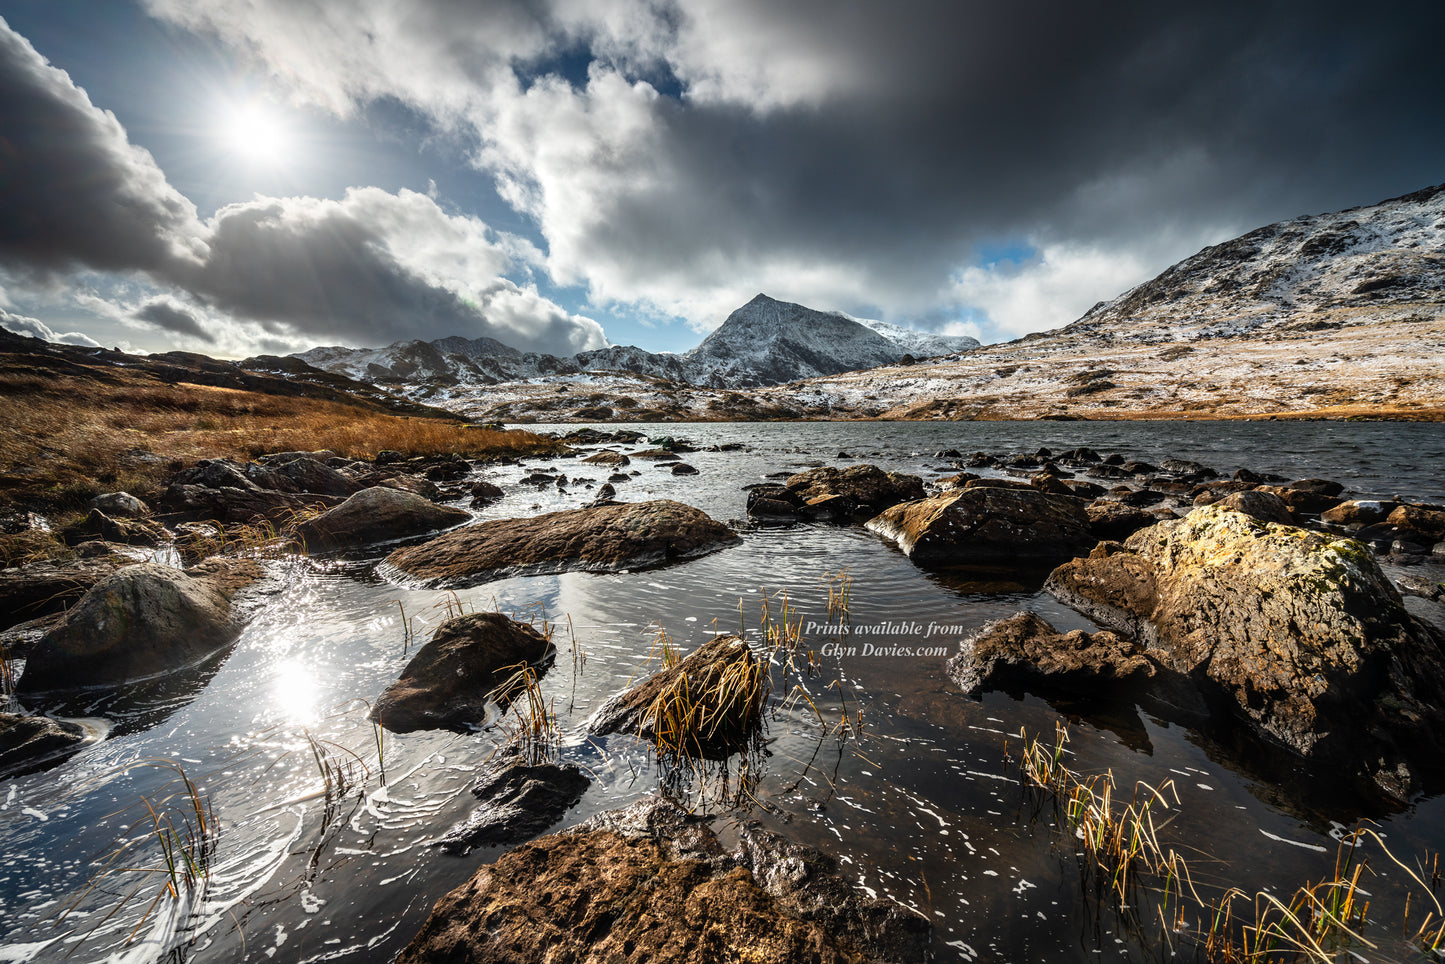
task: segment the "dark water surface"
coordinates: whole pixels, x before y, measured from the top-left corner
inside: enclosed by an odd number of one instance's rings
[[[646,750],[629,737],[588,738],[584,721],[601,702],[644,671],[658,626],[687,652],[719,630],[758,635],[763,598],[778,617],[785,591],[815,659],[777,667],[765,750],[742,788],[751,802],[743,814],[832,853],[857,885],[929,916],[939,960],[1026,961],[1164,960],[1156,932],[1140,938],[1103,902],[1084,898],[1072,847],[1019,789],[1020,731],[1051,738],[1058,721],[1070,724],[1070,766],[1089,774],[1112,770],[1120,794],[1171,780],[1179,800],[1160,819],[1164,838],[1188,857],[1197,887],[1213,896],[1229,885],[1284,894],[1333,867],[1337,838],[1366,813],[1337,788],[1125,706],[1055,705],[1025,694],[965,699],[944,676],[945,653],[984,622],[1028,607],[1068,630],[1092,625],[1037,590],[972,592],[966,579],[918,570],[890,544],[857,527],[746,529],[743,544],[680,566],[636,573],[516,578],[454,593],[399,588],[373,576],[374,560],[302,560],[276,565],[283,586],[222,662],[109,701],[34,708],[110,719],[112,735],[51,772],[0,781],[0,961],[80,961],[194,960],[387,961],[411,938],[434,902],[502,849],[448,857],[426,845],[469,811],[471,775],[506,734],[495,724],[475,734],[387,734],[380,757],[367,707],[449,612],[494,609],[543,617],[555,626],[559,657],[541,684],[560,721],[560,759],[581,764],[596,778],[568,825],[656,789],[661,775]],[[1183,456],[1216,467],[1338,479],[1357,495],[1445,502],[1445,426],[1384,423],[1025,423],[636,425],[704,445],[741,441],[745,452],[687,454],[697,477],[635,459],[619,499],[678,498],[725,520],[743,517],[743,485],[780,470],[863,461],[933,477],[955,471],[933,453],[946,448],[999,454],[1083,445],[1153,462]],[[188,903],[161,894],[152,821],[140,801],[177,821],[184,811],[176,767],[201,788],[220,823],[209,888]],[[518,516],[585,504],[610,469],[536,460],[486,473],[509,493],[482,518]],[[1436,797],[1400,813],[1372,813],[1385,840],[1403,860],[1445,848],[1445,809]],[[693,805],[721,812],[740,792],[736,767],[725,784],[717,774],[669,777],[669,785]],[[1379,918],[1397,920],[1404,876],[1380,857],[1371,886]],[[826,630],[828,589],[845,570],[850,579],[851,637]],[[1433,961],[1393,929],[1357,959]],[[565,491],[517,486],[515,480],[546,463],[574,477]],[[352,785],[328,799],[315,755],[350,770]],[[128,839],[137,841],[118,869],[97,876],[106,857]],[[1198,909],[1173,922],[1186,960],[1184,933],[1200,922]],[[1412,599],[1412,612],[1439,619],[1440,606]]]

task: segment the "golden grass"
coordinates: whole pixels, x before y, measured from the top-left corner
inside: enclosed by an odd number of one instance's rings
[[[558,449],[556,440],[528,432],[478,429],[452,419],[394,415],[344,403],[182,383],[171,385],[123,372],[108,381],[70,375],[43,375],[0,370],[0,497],[0,509],[7,502],[54,511],[79,507],[98,493],[123,489],[143,496],[181,466],[205,458],[249,459],[267,452],[329,450],[346,457],[368,459],[388,448],[409,456],[459,455],[472,458],[513,457]]]

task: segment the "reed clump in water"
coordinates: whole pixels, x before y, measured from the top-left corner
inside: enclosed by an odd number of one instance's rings
[[[1129,803],[1121,805],[1114,795],[1112,773],[1085,777],[1066,766],[1067,729],[1059,723],[1052,746],[1028,739],[1019,763],[1024,786],[1051,796],[1061,826],[1077,840],[1083,881],[1090,897],[1106,896],[1136,939],[1147,942],[1146,920],[1159,919],[1159,937],[1173,955],[1177,937],[1194,941],[1199,958],[1211,964],[1331,964],[1344,959],[1365,960],[1360,952],[1380,949],[1365,930],[1385,924],[1370,916],[1371,897],[1362,883],[1376,876],[1363,849],[1371,841],[1413,886],[1406,894],[1401,932],[1404,941],[1437,958],[1445,944],[1445,912],[1435,894],[1439,884],[1438,856],[1429,875],[1422,861],[1417,872],[1392,854],[1377,832],[1362,826],[1341,837],[1333,871],[1316,883],[1307,881],[1286,900],[1264,890],[1252,895],[1233,887],[1212,901],[1203,899],[1196,888],[1183,855],[1161,842],[1155,814],[1179,803],[1171,780],[1155,788],[1139,782]],[[1429,902],[1424,917],[1410,930],[1410,903],[1418,892]],[[1195,931],[1185,923],[1186,911],[1198,911],[1209,927]],[[1236,915],[1235,906],[1245,901],[1249,911]]]

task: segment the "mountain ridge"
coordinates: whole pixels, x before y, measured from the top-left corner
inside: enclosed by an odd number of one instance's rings
[[[976,348],[979,342],[966,336],[931,335],[879,322],[864,322],[836,312],[821,311],[759,295],[735,311],[695,348],[683,354],[655,353],[632,346],[611,346],[566,356],[522,352],[492,338],[448,337],[431,341],[403,341],[381,348],[318,347],[290,356],[321,369],[380,384],[431,391],[442,388],[492,385],[541,378],[614,372],[714,388],[751,388],[894,363],[933,347],[955,352]]]

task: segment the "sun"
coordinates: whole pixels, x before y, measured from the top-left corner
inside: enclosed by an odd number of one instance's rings
[[[290,158],[291,148],[289,133],[283,120],[276,111],[263,103],[251,102],[235,106],[221,124],[220,133],[224,145],[236,158],[252,165],[271,167],[283,166]]]

